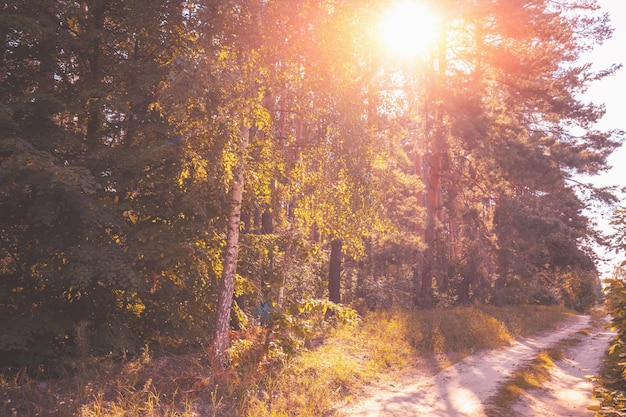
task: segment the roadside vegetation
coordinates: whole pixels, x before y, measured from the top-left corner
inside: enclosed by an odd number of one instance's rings
[[[625,337],[626,331],[626,289],[623,277],[619,277],[620,273],[616,273],[616,278],[609,282],[607,302],[612,319],[608,326],[617,333],[609,349],[602,374],[593,378],[595,385],[593,394],[600,404],[592,407],[596,417],[615,417],[626,416],[626,363],[623,359],[626,355]],[[621,275],[625,271],[621,267]]]
[[[607,326],[617,333],[610,347],[602,374],[593,378],[596,385],[594,389],[594,396],[600,404],[592,408],[596,417],[619,417],[626,416],[626,363],[624,359],[626,355],[626,259],[614,268],[612,279],[606,281],[606,304],[611,321]],[[614,243],[613,247],[617,253],[623,255],[626,251],[626,209],[622,208],[614,212],[612,224],[615,228]]]
[[[516,337],[550,329],[574,313],[555,307],[527,306],[496,307],[488,306],[469,306],[445,309],[372,312],[357,320],[324,319],[324,313],[312,311],[300,325],[317,331],[303,332],[298,338],[294,329],[290,334],[293,347],[297,338],[302,343],[290,353],[277,349],[288,332],[276,333],[279,338],[269,337],[264,329],[255,327],[233,333],[234,347],[230,352],[231,363],[227,371],[210,361],[207,352],[201,349],[184,354],[160,356],[147,349],[142,356],[131,360],[100,359],[85,357],[82,363],[76,364],[74,373],[53,379],[43,379],[17,371],[2,376],[0,382],[1,416],[27,415],[50,416],[181,416],[310,416],[331,415],[337,406],[353,400],[367,385],[381,382],[381,378],[395,378],[413,372],[433,372],[479,350],[504,346]],[[329,336],[321,338],[322,331]]]

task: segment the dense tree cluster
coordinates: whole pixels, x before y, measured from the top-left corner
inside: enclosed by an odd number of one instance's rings
[[[125,355],[148,343],[176,350],[195,343],[214,343],[218,355],[228,347],[228,328],[247,325],[302,301],[323,298],[364,308],[448,305],[456,303],[552,303],[583,310],[594,303],[600,285],[590,245],[598,236],[583,213],[586,201],[612,202],[612,194],[573,181],[576,174],[595,174],[606,168],[606,158],[620,143],[620,132],[598,132],[593,126],[603,114],[603,107],[579,99],[590,82],[611,74],[617,67],[595,74],[579,55],[610,36],[608,21],[593,0],[446,0],[431,3],[442,18],[438,42],[426,56],[412,62],[390,59],[378,42],[374,29],[388,2],[376,0],[230,0],[226,1],[14,0],[1,3],[0,30],[4,43],[0,64],[0,366],[40,363],[74,353],[77,328],[89,328],[90,346],[95,354]]]

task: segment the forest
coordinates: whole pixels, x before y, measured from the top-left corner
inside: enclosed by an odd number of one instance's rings
[[[288,353],[300,348],[301,314],[320,310],[330,320],[347,320],[374,310],[446,308],[461,305],[553,305],[586,312],[603,297],[594,246],[616,243],[596,228],[586,211],[593,206],[612,213],[619,202],[614,188],[598,188],[579,179],[608,170],[607,157],[622,144],[623,132],[596,129],[605,107],[581,99],[589,84],[615,73],[619,64],[598,72],[579,58],[611,36],[611,23],[594,0],[426,0],[437,19],[431,43],[414,57],[403,56],[382,42],[378,29],[389,0],[10,0],[0,4],[0,32],[4,41],[0,72],[0,369],[44,366],[51,375],[88,347],[89,355],[125,358],[139,355],[148,346],[173,353],[205,348],[226,368],[233,335],[257,325],[274,334],[266,348]],[[618,297],[622,281],[614,280],[614,318],[626,303]],[[623,210],[617,211],[615,223],[626,229]]]

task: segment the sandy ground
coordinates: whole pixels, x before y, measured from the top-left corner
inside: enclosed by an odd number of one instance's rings
[[[593,416],[592,412],[585,410],[590,401],[591,385],[585,380],[585,375],[594,373],[598,368],[611,335],[603,330],[591,335],[576,334],[579,330],[590,328],[589,316],[578,316],[565,322],[557,330],[534,337],[520,339],[507,348],[475,354],[433,376],[414,376],[411,380],[381,389],[362,401],[339,410],[337,415],[345,417],[383,417],[444,416],[448,417],[463,416],[483,417],[488,400],[515,369],[524,365],[540,351],[565,338],[577,337],[583,340],[570,353],[570,358],[559,362],[555,370],[555,377],[546,390],[533,391],[511,410],[511,415],[528,416]]]

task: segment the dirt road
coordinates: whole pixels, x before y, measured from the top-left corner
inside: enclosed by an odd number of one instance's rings
[[[512,411],[516,417],[532,417],[536,416],[553,417],[561,416],[574,417],[588,417],[593,416],[593,412],[587,410],[590,400],[592,385],[584,376],[596,374],[602,363],[603,356],[601,353],[605,351],[614,334],[609,331],[595,328],[590,336],[577,335],[582,338],[583,342],[568,349],[566,353],[566,358],[557,362],[555,368],[551,372],[551,380],[547,382],[541,390],[532,390],[525,393],[521,400],[514,407]]]
[[[589,316],[578,316],[563,323],[559,329],[539,336],[520,339],[507,348],[475,354],[433,376],[416,376],[410,381],[378,391],[360,403],[351,405],[337,412],[340,417],[411,417],[415,416],[450,417],[463,416],[482,417],[488,400],[515,369],[522,367],[541,350],[553,345],[562,339],[576,336],[583,341],[569,351],[570,358],[559,362],[555,368],[555,376],[546,390],[533,391],[511,410],[511,415],[526,416],[593,416],[592,412],[585,410],[590,400],[591,386],[584,376],[596,372],[612,335],[608,332],[591,328]],[[576,334],[581,329],[591,329],[592,335]]]

